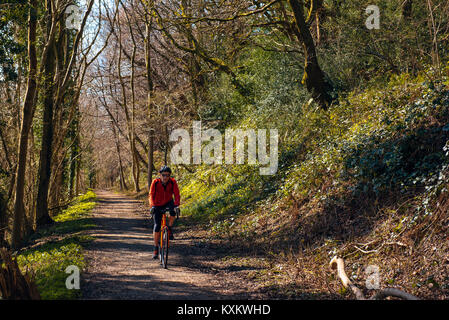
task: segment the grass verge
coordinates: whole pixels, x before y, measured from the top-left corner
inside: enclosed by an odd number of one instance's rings
[[[75,200],[74,204],[53,218],[55,222],[52,226],[37,231],[29,240],[32,244],[23,250],[17,257],[18,264],[22,271],[27,271],[32,273],[41,295],[42,299],[46,300],[59,299],[76,299],[81,297],[81,290],[68,290],[66,287],[66,280],[69,275],[65,273],[66,268],[71,265],[77,266],[81,272],[85,270],[86,264],[83,252],[83,247],[94,239],[93,237],[86,235],[85,231],[95,226],[91,216],[91,210],[96,206],[96,194],[90,190],[85,194],[80,196]]]

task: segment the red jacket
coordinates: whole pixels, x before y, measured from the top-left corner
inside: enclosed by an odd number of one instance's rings
[[[178,185],[175,179],[170,178],[165,187],[164,187],[160,178],[158,178],[153,180],[151,186],[149,194],[149,200],[150,206],[163,206],[173,199],[174,194],[174,205],[179,207],[180,203],[180,195]]]

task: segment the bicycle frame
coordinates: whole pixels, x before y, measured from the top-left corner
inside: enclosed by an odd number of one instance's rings
[[[168,226],[166,222],[167,211],[166,210],[162,216],[161,227],[159,243],[161,247],[162,244],[163,238],[163,232],[165,228],[168,228]],[[168,238],[168,244],[170,244],[170,240]]]
[[[166,223],[167,215],[168,210],[165,210],[162,216],[161,226],[160,237],[159,243],[162,244],[162,242],[163,232],[164,228],[168,228],[167,221]],[[179,219],[179,212],[176,217],[176,219]],[[168,244],[170,244],[170,242],[168,239]]]
[[[160,237],[158,241],[159,255],[161,263],[165,269],[167,269],[168,251],[169,253],[170,242],[169,237],[170,239],[170,232],[169,228],[167,224],[167,214],[168,210],[164,210],[162,214],[161,221]],[[178,219],[179,217],[179,212],[178,210],[177,217]],[[164,237],[165,234],[165,239]]]
[[[166,216],[167,212],[165,211],[162,216],[161,223],[161,229],[159,243],[159,254],[161,263],[164,268],[167,269],[168,254],[170,245],[169,244],[170,240],[168,239],[170,238],[169,234],[170,232],[168,228],[166,220]]]

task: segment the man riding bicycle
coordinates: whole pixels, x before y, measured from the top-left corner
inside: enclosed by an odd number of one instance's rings
[[[152,181],[149,194],[149,203],[151,207],[150,213],[153,215],[154,221],[153,235],[154,237],[154,248],[153,259],[158,259],[158,247],[160,236],[162,216],[168,209],[170,214],[168,226],[169,230],[170,240],[174,240],[172,227],[175,220],[175,215],[179,215],[180,195],[178,185],[175,179],[170,177],[172,170],[167,166],[163,166],[159,171],[160,177]]]

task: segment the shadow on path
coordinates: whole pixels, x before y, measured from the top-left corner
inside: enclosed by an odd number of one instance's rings
[[[152,231],[149,227],[148,219],[142,215],[142,206],[140,202],[108,191],[97,191],[98,203],[94,213],[94,220],[96,227],[89,233],[96,238],[87,249],[87,259],[88,267],[82,278],[83,299],[234,299],[239,297],[236,292],[225,292],[217,280],[212,275],[187,267],[184,263],[188,257],[189,239],[180,234],[172,244],[169,257],[169,265],[167,271],[160,266],[159,260],[152,260],[153,243]]]

